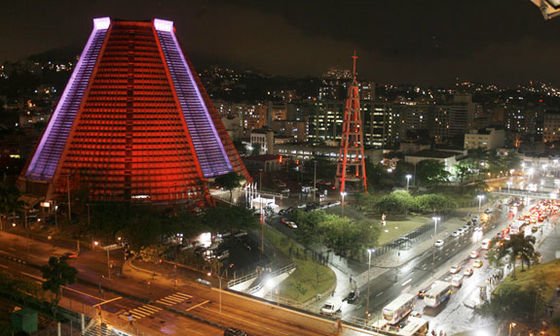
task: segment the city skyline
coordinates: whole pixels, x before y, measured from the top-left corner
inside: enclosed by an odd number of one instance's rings
[[[200,68],[202,62],[213,62],[237,65],[271,74],[296,77],[321,75],[328,67],[348,67],[351,50],[356,49],[360,58],[360,77],[383,83],[417,83],[421,85],[446,85],[454,83],[456,78],[507,85],[521,83],[531,80],[560,83],[560,71],[545,65],[553,64],[560,50],[553,42],[560,31],[560,24],[557,20],[545,21],[537,8],[529,1],[509,2],[505,1],[438,4],[432,1],[403,4],[385,1],[366,2],[354,1],[344,4],[309,2],[302,4],[288,2],[264,4],[248,1],[232,4],[221,1],[206,2],[196,1],[185,4],[177,2],[155,3],[141,2],[133,7],[127,2],[111,3],[99,1],[91,4],[62,3],[59,8],[73,8],[74,15],[68,18],[62,10],[54,11],[47,3],[31,6],[27,3],[15,4],[3,13],[2,22],[14,32],[0,37],[0,61],[16,60],[52,49],[74,47],[79,52],[93,17],[107,16],[129,19],[149,19],[160,17],[174,20],[183,46],[192,56],[196,66]]]

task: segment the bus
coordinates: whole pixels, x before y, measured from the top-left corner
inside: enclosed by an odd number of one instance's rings
[[[424,336],[428,335],[429,329],[429,322],[423,318],[413,317],[409,317],[406,324],[399,330],[398,335],[407,336]]]
[[[382,309],[383,317],[387,322],[391,324],[395,324],[399,322],[411,312],[416,302],[416,295],[411,294],[407,293],[403,293],[394,300]]]
[[[441,281],[435,281],[431,288],[425,293],[424,300],[426,306],[433,307],[438,307],[442,303],[449,299],[451,291],[451,284],[447,282]]]
[[[378,332],[381,334],[385,334],[397,336],[427,336],[429,329],[429,321],[419,317],[411,317],[396,325],[389,324],[386,320],[382,319],[375,322],[372,325],[373,330]]]

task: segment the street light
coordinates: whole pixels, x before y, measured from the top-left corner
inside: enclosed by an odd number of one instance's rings
[[[510,179],[507,183],[508,189],[508,193],[510,193],[510,189],[512,185],[512,181]]]
[[[412,177],[412,175],[410,174],[408,174],[405,176],[407,181],[406,188],[407,192],[409,189],[409,184],[410,180]]]
[[[340,193],[341,197],[341,202],[342,214],[344,217],[344,208],[345,202],[344,204],[344,199],[347,194],[345,191],[343,191]]]
[[[479,214],[481,212],[481,208],[482,200],[484,199],[484,195],[477,195],[478,200],[479,202],[478,206],[478,210]]]
[[[439,220],[440,222],[441,218],[438,216],[431,217],[433,218],[434,224],[434,239],[433,237],[434,244],[433,242],[434,246],[432,248],[433,254],[432,263],[433,271],[435,268],[435,244],[437,233],[437,225]]]
[[[375,252],[375,249],[367,249],[368,255],[368,264],[367,283],[367,288],[366,307],[366,320],[370,319],[369,318],[369,309],[370,289],[370,279],[371,259],[371,254]]]

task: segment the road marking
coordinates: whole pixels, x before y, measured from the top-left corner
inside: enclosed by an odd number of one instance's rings
[[[403,287],[410,283],[412,280],[412,278],[409,279],[401,284],[402,287],[403,285]]]
[[[206,300],[189,308],[184,311],[188,311],[187,312],[192,310],[198,307],[206,304],[210,302],[210,300]]]
[[[133,316],[136,320],[138,320],[142,318],[150,316],[162,310],[163,309],[155,306],[153,306],[148,304],[148,305],[139,306],[125,313],[120,314],[124,319],[128,319],[129,314]]]
[[[383,294],[385,292],[380,292],[375,296],[377,297]]]
[[[169,306],[170,306],[181,303],[192,298],[192,296],[182,293],[178,292],[173,294],[157,300],[155,302]]]
[[[91,307],[96,307],[115,301],[120,299],[123,297],[117,297],[115,298],[114,298],[107,300],[104,301],[96,304]]]

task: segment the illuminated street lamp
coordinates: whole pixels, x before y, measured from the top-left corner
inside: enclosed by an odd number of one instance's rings
[[[412,175],[410,174],[408,174],[405,176],[407,181],[406,188],[407,192],[409,190],[409,186],[410,180],[412,177]]]
[[[375,252],[375,249],[367,249],[368,255],[368,265],[367,284],[367,288],[366,307],[366,320],[370,319],[369,318],[369,308],[370,288],[370,279],[371,259],[371,254]]]
[[[437,226],[438,222],[442,219],[438,216],[431,217],[433,218],[434,224],[434,232],[433,245],[435,246],[436,239],[437,233]],[[433,256],[432,261],[432,267],[434,271],[435,269],[435,249],[433,246],[432,251],[433,251],[432,256]]]
[[[341,202],[342,214],[344,217],[344,208],[345,204],[344,199],[347,194],[345,191],[344,191],[340,193],[341,197]]]
[[[478,208],[479,213],[481,212],[481,208],[482,200],[484,199],[484,195],[477,195],[478,201],[479,201]]]

